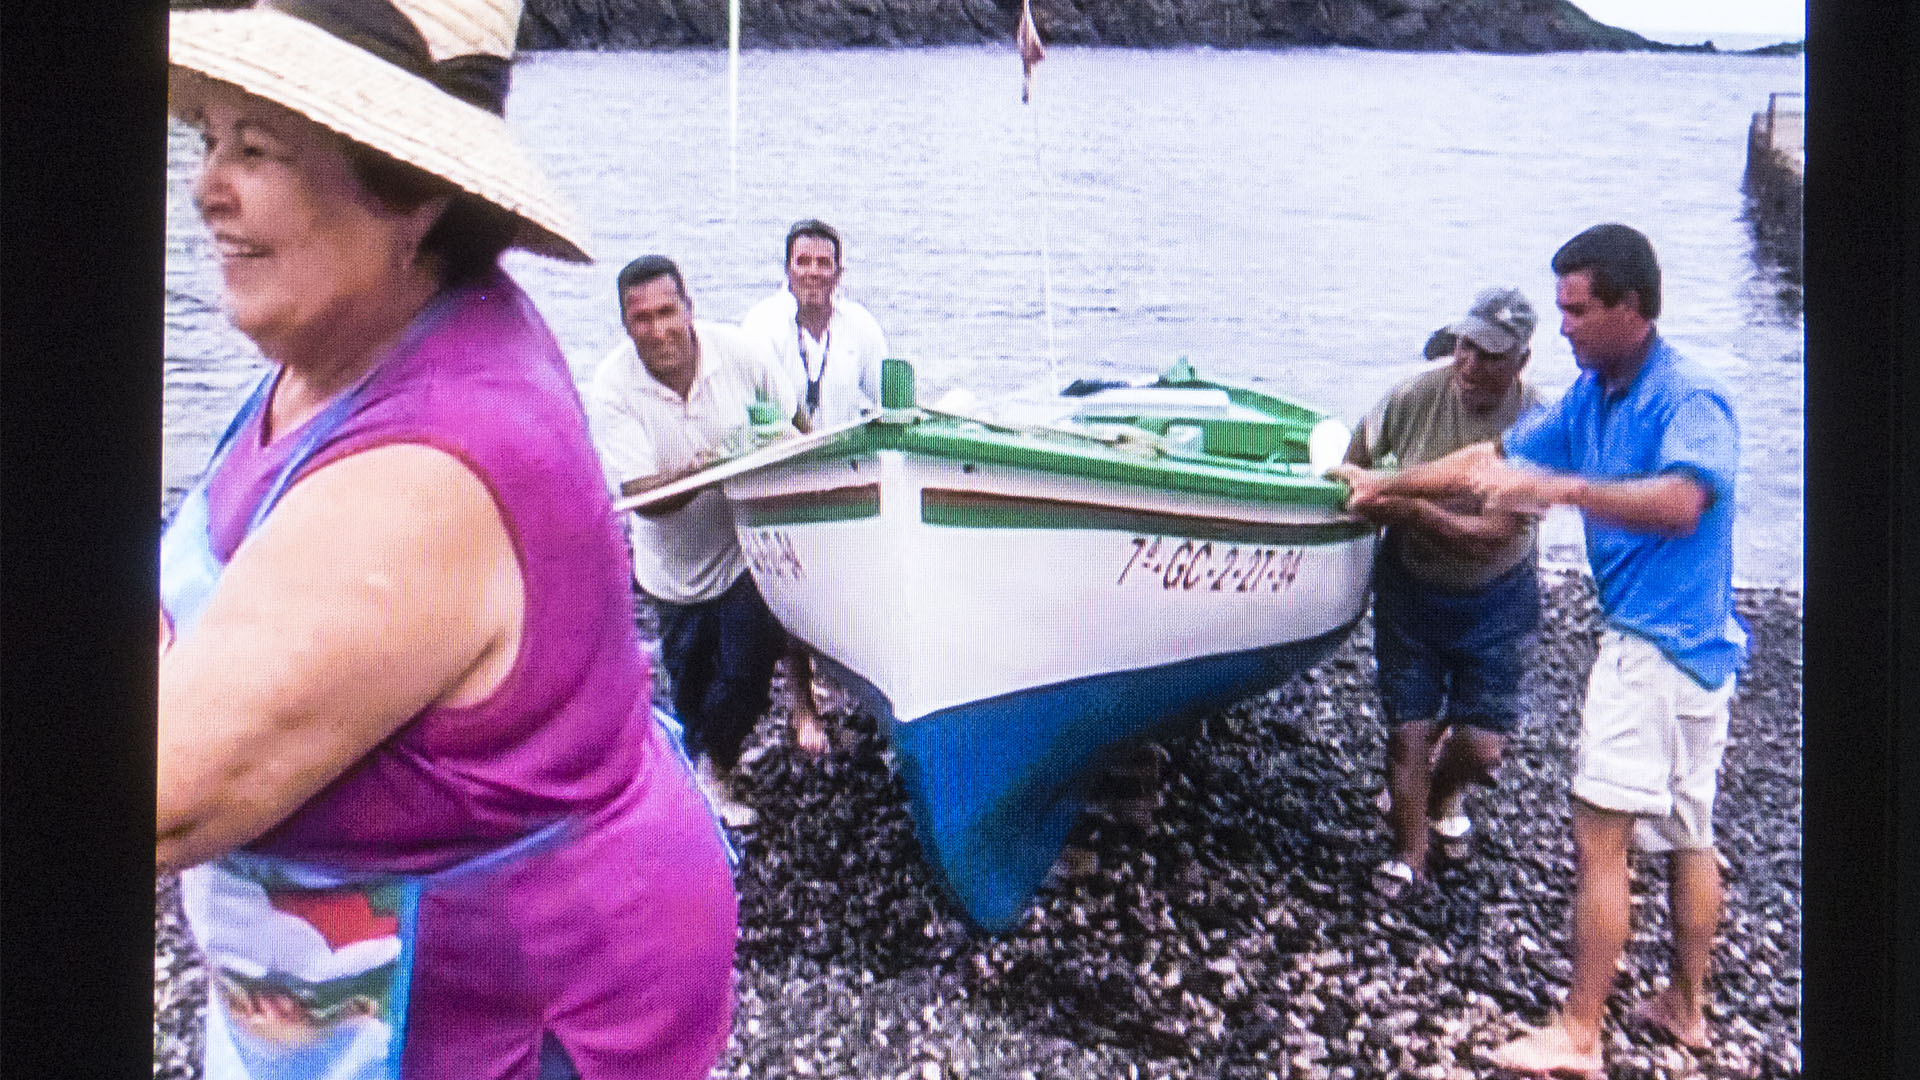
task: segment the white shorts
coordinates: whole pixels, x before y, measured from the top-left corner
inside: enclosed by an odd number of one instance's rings
[[[1637,816],[1634,845],[1646,852],[1705,849],[1713,846],[1712,812],[1719,768],[1727,740],[1729,705],[1736,679],[1730,676],[1718,690],[1704,690],[1650,641],[1610,629],[1603,634],[1589,682],[1575,764],[1572,795],[1595,807]]]

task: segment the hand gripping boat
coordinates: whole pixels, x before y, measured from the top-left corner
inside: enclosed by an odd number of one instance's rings
[[[1149,386],[1075,385],[1038,422],[1008,424],[915,408],[910,367],[887,360],[883,412],[857,423],[768,446],[616,505],[627,509],[721,482],[756,583],[779,621],[822,656],[835,676],[883,718],[926,856],[971,920],[992,931],[1012,925],[1046,876],[1082,807],[1084,783],[1123,747],[1280,684],[1321,660],[1343,640],[1364,610],[1376,531],[1344,511],[1345,487],[1319,475],[1345,451],[1348,430],[1338,420],[1268,395],[1198,380],[1183,360]]]

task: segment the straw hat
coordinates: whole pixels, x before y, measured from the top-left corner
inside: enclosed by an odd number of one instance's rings
[[[174,11],[170,16],[170,81],[186,70],[219,80],[286,107],[357,142],[418,167],[517,215],[522,220],[514,245],[566,261],[591,262],[572,211],[508,129],[502,113],[522,0],[263,0],[254,7],[235,11]]]

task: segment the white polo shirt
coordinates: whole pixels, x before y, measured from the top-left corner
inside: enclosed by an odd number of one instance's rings
[[[652,376],[628,339],[613,348],[599,363],[585,400],[590,430],[615,498],[623,481],[691,467],[701,453],[718,452],[748,423],[748,405],[756,399],[775,401],[783,416],[792,416],[797,408],[796,392],[769,344],[734,327],[695,320],[695,336],[700,351],[695,376],[685,400]],[[626,514],[636,582],[649,596],[676,603],[695,603],[716,598],[735,582],[746,566],[735,535],[731,511],[719,488],[710,488],[679,510],[653,519],[634,513]]]
[[[820,405],[810,418],[814,429],[850,421],[880,407],[881,362],[887,354],[884,334],[874,317],[859,303],[836,296],[824,341],[815,338],[797,324],[797,299],[785,289],[759,302],[742,318],[742,328],[771,344],[793,383],[798,400],[804,400],[810,379],[820,378]]]

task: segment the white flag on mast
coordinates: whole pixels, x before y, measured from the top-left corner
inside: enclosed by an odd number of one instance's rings
[[[1016,43],[1023,65],[1022,103],[1028,103],[1031,77],[1034,68],[1045,56],[1045,48],[1038,34],[1031,11],[1030,0],[1023,0],[1022,12],[1016,33]]]

